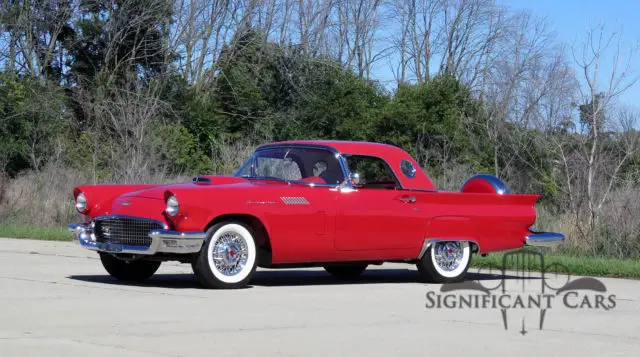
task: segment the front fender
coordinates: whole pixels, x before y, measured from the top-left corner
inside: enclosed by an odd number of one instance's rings
[[[175,195],[179,202],[180,208],[178,215],[174,217],[168,217],[172,228],[179,231],[205,231],[210,223],[222,216],[231,215],[238,215],[251,216],[259,220],[265,228],[268,234],[270,231],[269,226],[263,211],[260,207],[255,207],[248,204],[239,197],[230,198],[214,197],[208,194],[204,194],[198,199],[191,195],[192,191],[188,192],[177,191],[169,191]]]

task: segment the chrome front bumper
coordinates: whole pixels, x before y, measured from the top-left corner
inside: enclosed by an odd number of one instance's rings
[[[541,247],[554,247],[558,245],[564,241],[565,237],[563,234],[554,232],[536,232],[531,230],[529,235],[526,237],[525,241],[526,245]]]
[[[148,246],[139,246],[109,243],[107,242],[97,242],[92,230],[90,226],[85,224],[71,224],[66,227],[73,233],[74,241],[83,247],[91,250],[112,253],[121,253],[150,255],[158,253],[174,253],[181,254],[196,253],[200,251],[206,235],[206,232],[180,232],[161,229],[148,231],[152,243]]]

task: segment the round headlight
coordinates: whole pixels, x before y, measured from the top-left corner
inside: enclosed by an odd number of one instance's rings
[[[167,199],[166,203],[166,207],[165,211],[168,215],[173,217],[174,216],[178,213],[179,209],[179,204],[177,198],[174,196],[172,196]]]
[[[84,194],[83,193],[79,193],[76,197],[76,201],[75,206],[78,211],[78,212],[83,213],[86,211],[87,205],[87,200]]]

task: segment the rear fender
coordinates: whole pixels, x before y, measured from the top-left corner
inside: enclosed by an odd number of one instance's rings
[[[460,240],[469,241],[475,244],[478,250],[480,248],[477,235],[477,228],[475,222],[471,217],[463,216],[455,216],[438,216],[431,219],[428,224],[424,242],[420,256],[421,258],[432,242],[443,241]]]

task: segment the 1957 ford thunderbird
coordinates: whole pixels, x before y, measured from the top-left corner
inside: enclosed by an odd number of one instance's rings
[[[73,191],[77,210],[85,217],[84,223],[68,225],[76,242],[88,249],[97,251],[107,272],[120,281],[139,282],[150,278],[164,260],[190,263],[199,282],[208,288],[238,288],[249,284],[257,267],[280,268],[319,266],[338,279],[355,279],[371,264],[398,262],[415,264],[424,282],[443,283],[462,281],[468,269],[473,255],[520,248],[525,245],[552,246],[564,241],[561,233],[535,232],[531,228],[537,218],[534,205],[539,196],[532,194],[512,194],[498,177],[484,174],[471,177],[458,192],[440,192],[407,152],[395,146],[375,143],[340,141],[289,141],[263,145],[231,176],[198,176],[190,183],[166,185],[89,185],[76,187]]]

